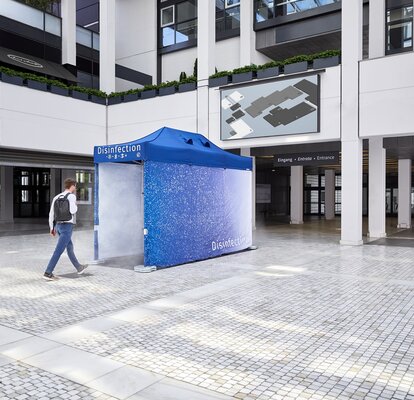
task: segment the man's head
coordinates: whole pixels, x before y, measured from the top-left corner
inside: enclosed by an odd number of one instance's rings
[[[66,178],[64,182],[64,188],[72,193],[75,193],[76,191],[76,182],[75,180],[71,178]]]

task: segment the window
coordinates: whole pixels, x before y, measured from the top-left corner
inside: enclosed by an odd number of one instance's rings
[[[196,0],[189,0],[187,1],[181,2],[171,6],[161,9],[160,21],[161,29],[161,41],[162,47],[165,47],[197,39],[197,5]]]
[[[256,1],[256,22],[262,22],[273,18],[274,16],[274,1],[272,0],[258,0],[260,1]]]
[[[216,33],[228,31],[237,30],[240,28],[240,0],[216,0]]]
[[[309,215],[323,215],[325,212],[325,176],[322,174],[304,174],[304,214]],[[335,175],[335,214],[341,214],[341,175]]]
[[[412,50],[413,48],[412,38],[413,34],[413,6],[410,5],[394,8],[387,8],[386,19],[386,29],[387,35],[386,50],[387,54],[391,54],[406,51]]]
[[[91,172],[80,171],[76,171],[77,193],[77,200],[78,204],[92,204],[93,178],[93,173]]]
[[[240,0],[226,0],[226,8],[234,7],[235,6],[240,5]]]
[[[161,10],[161,27],[163,27],[174,24],[174,6],[170,6]]]
[[[255,12],[256,22],[262,22],[276,17],[294,14],[309,10],[315,8],[335,3],[339,3],[340,0],[255,0]]]
[[[29,172],[27,171],[22,171],[21,174],[21,186],[28,186],[29,184]]]

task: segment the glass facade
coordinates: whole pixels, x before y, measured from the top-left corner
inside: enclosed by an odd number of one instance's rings
[[[194,43],[197,38],[197,0],[178,1],[173,4],[169,0],[160,2],[160,14],[159,18],[160,28],[160,41],[163,48],[186,42],[190,42]],[[225,33],[233,32],[235,35],[239,35],[240,23],[240,0],[216,0],[216,32],[219,38]]]
[[[88,171],[76,170],[77,194],[76,192],[78,204],[92,204],[93,182],[93,172]]]
[[[280,16],[284,16],[298,13],[319,7],[335,3],[339,3],[341,0],[255,0],[255,18],[257,23],[263,22]]]
[[[231,31],[231,30],[240,29],[240,0],[216,0],[216,33],[218,34],[222,32]]]
[[[304,179],[304,215],[317,215],[322,216],[325,212],[325,176],[322,174],[305,174]],[[337,174],[335,176],[335,215],[341,215],[341,175]]]
[[[161,43],[162,47],[165,47],[193,40],[197,38],[197,5],[196,0],[188,0],[160,9]]]
[[[45,218],[48,216],[50,204],[50,169],[27,168],[14,167],[14,200],[13,213],[15,218],[38,217]]]
[[[412,39],[413,35],[413,5],[411,0],[404,5],[400,5],[392,8],[390,2],[387,2],[386,19],[386,49],[387,55],[404,51],[409,51],[413,49],[413,43]]]

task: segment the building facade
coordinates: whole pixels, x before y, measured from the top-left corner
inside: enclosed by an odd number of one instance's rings
[[[66,174],[76,174],[83,181],[81,198],[84,203],[84,220],[88,222],[92,207],[92,149],[95,144],[119,143],[145,136],[162,126],[200,132],[224,149],[255,157],[256,217],[269,221],[281,219],[294,224],[304,223],[304,214],[329,219],[341,216],[341,244],[362,244],[364,215],[368,217],[368,236],[385,237],[387,216],[394,217],[400,228],[411,228],[412,200],[411,185],[414,125],[409,116],[414,103],[413,52],[413,0],[351,0],[344,2],[332,0],[269,1],[249,0],[186,1],[172,0],[125,0],[77,1],[61,0],[58,17],[43,13],[43,43],[43,58],[64,67],[77,76],[80,85],[99,88],[108,93],[138,88],[146,84],[178,80],[181,74],[197,75],[196,90],[117,104],[103,105],[0,82],[0,219],[4,221],[28,217],[39,217]],[[324,67],[313,61],[306,70],[282,68],[279,75],[267,78],[254,75],[241,82],[228,82],[214,87],[209,79],[215,72],[334,49],[341,49],[340,64]],[[40,58],[41,51],[29,53],[29,43],[35,36],[32,18],[25,20],[13,9],[23,5],[13,0],[5,0],[0,7],[0,23],[2,47]],[[50,35],[49,18],[56,23],[54,38]],[[56,50],[49,52],[53,42]]]

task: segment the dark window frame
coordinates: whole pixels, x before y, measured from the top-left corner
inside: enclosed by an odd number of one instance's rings
[[[191,18],[187,19],[177,22],[177,6],[182,3],[186,2],[188,0],[182,0],[178,1],[174,1],[158,2],[157,22],[158,30],[158,48],[163,54],[165,49],[170,49],[167,52],[179,50],[197,45],[197,35],[198,31],[197,18]],[[196,21],[196,38],[190,39],[186,41],[176,43],[177,26],[186,23],[191,22]],[[175,7],[173,12],[174,18],[173,23],[163,26],[162,27],[161,20],[161,11],[170,7]],[[174,43],[170,45],[164,46],[163,43],[163,37],[162,33],[164,28],[168,28],[169,27],[173,27],[174,33]]]
[[[256,31],[273,27],[299,21],[321,15],[339,11],[341,10],[341,2],[338,2],[317,7],[311,9],[296,13],[282,16],[275,16],[275,12],[273,13],[273,17],[267,20],[259,22],[256,19],[256,5],[259,0],[255,0],[253,3],[253,20],[254,30]],[[368,2],[368,0],[364,0],[364,4]],[[272,9],[275,10],[275,5]]]
[[[402,1],[395,4],[391,5],[392,2],[387,2],[385,12],[385,19],[384,23],[385,29],[385,55],[390,55],[408,52],[413,51],[414,31],[414,15],[410,18],[405,18],[390,22],[389,23],[387,19],[389,11],[401,9],[405,7],[413,7],[414,12],[414,6],[413,1]],[[411,46],[392,49],[388,49],[389,37],[389,26],[400,24],[405,22],[409,22],[411,19]]]
[[[218,11],[216,7],[216,13],[215,18],[216,22],[215,27],[216,25],[216,41],[218,41],[228,39],[234,37],[240,36],[240,26],[237,28],[230,29],[226,29],[226,20],[231,18],[227,15],[227,10],[235,9],[238,8],[239,10],[239,19],[240,17],[240,12],[241,2],[237,3],[239,4],[232,5],[228,7],[226,5],[226,0],[224,0],[224,8]],[[218,15],[219,15],[222,14],[222,17],[224,21],[224,25],[225,29],[221,31],[217,31],[217,25]]]
[[[184,2],[186,0],[172,0],[160,1],[157,2],[157,32],[158,54],[161,55],[195,47],[197,46],[197,38],[182,42],[172,44],[167,46],[163,46],[162,28],[165,28],[161,26],[161,10],[168,7],[173,6],[175,7],[179,4]],[[220,31],[218,33],[216,29],[216,42],[240,36],[240,28],[236,28],[235,29]],[[168,26],[174,26],[174,32],[176,32],[176,27],[177,23],[175,19],[174,23]],[[181,20],[179,24],[195,20],[198,18],[182,21]],[[234,5],[236,6],[229,7],[229,9],[233,8],[240,7],[240,5]],[[173,11],[176,18],[176,14],[177,16],[176,10]],[[216,22],[217,20],[217,11],[216,9]],[[226,10],[224,8],[223,12],[224,14]],[[198,30],[198,24],[197,27]]]

